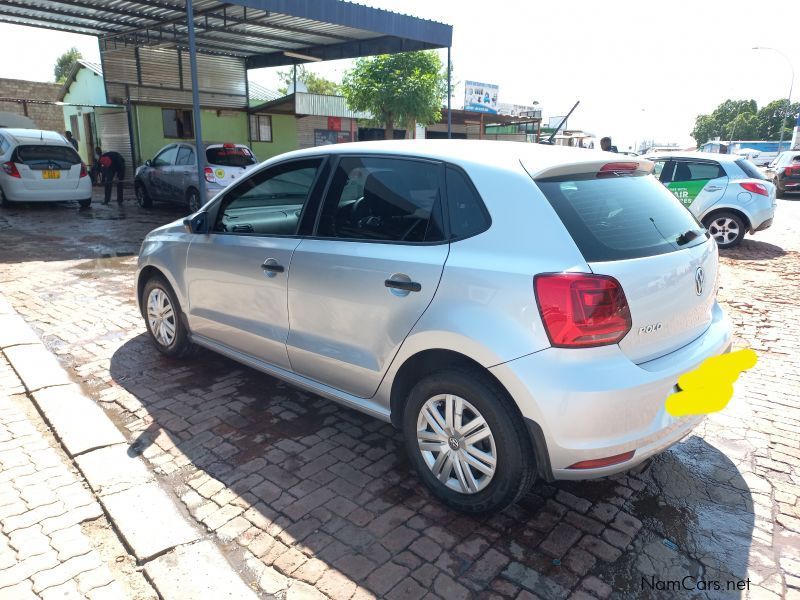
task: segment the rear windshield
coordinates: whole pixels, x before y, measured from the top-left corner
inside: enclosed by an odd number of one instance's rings
[[[703,243],[707,238],[705,231],[690,212],[661,184],[652,175],[625,176],[609,178],[599,178],[594,174],[540,180],[536,182],[571,235],[587,262],[622,260],[668,253]]]
[[[746,173],[748,177],[756,179],[766,180],[766,177],[753,163],[746,159],[735,160],[737,166]]]
[[[220,166],[241,167],[246,167],[256,163],[255,158],[250,150],[245,147],[214,147],[206,150],[206,155],[207,163]]]
[[[12,161],[24,164],[34,169],[40,168],[43,169],[55,167],[61,169],[68,169],[72,166],[81,162],[79,155],[73,148],[64,146],[44,145],[21,145],[16,149],[15,156]]]

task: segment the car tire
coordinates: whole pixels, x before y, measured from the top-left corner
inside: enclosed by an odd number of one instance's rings
[[[147,209],[152,207],[152,198],[150,197],[144,184],[140,182],[135,182],[135,194],[137,203],[139,207]]]
[[[7,198],[4,193],[2,189],[0,189],[0,205],[4,208],[9,208],[11,204],[11,203]]]
[[[91,204],[92,203],[92,199],[90,198],[88,199],[80,200],[78,201],[80,208],[88,208]]]
[[[784,199],[785,197],[785,191],[779,187],[776,186],[776,198],[779,199]]]
[[[535,478],[535,459],[533,447],[521,416],[508,395],[495,381],[475,370],[448,369],[427,375],[414,386],[408,397],[403,416],[403,433],[407,454],[419,476],[435,497],[453,509],[467,513],[481,513],[500,510],[514,503],[528,491]],[[447,420],[448,405],[453,407],[452,418]],[[457,412],[459,404],[462,410],[460,418]],[[476,435],[485,437],[479,440],[473,439]]]
[[[190,214],[199,211],[202,206],[200,199],[199,191],[191,187],[187,192],[186,197],[189,210]]]
[[[142,311],[148,333],[152,342],[161,353],[167,356],[176,358],[185,356],[195,349],[189,338],[188,331],[184,323],[182,311],[173,290],[167,281],[161,276],[153,276],[146,282],[142,294]]]
[[[735,213],[727,211],[721,211],[713,214],[703,219],[703,224],[717,243],[719,248],[729,248],[738,245],[744,237],[746,228],[743,219]]]

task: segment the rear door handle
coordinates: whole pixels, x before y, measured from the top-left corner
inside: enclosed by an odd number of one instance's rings
[[[387,279],[384,283],[386,288],[392,288],[399,289],[404,291],[413,292],[417,292],[421,291],[421,284],[411,281],[410,282]]]
[[[721,190],[723,188],[716,186],[708,186],[710,187],[706,187],[705,190],[710,192],[717,191]]]

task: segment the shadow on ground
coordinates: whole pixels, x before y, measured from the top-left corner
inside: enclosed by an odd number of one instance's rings
[[[678,580],[685,586],[706,578],[722,581],[746,579],[754,520],[753,505],[748,486],[726,454],[693,436],[631,474],[585,482],[539,483],[520,503],[498,514],[468,517],[448,510],[431,497],[414,476],[404,455],[401,437],[391,426],[295,388],[203,349],[190,359],[179,362],[160,356],[143,333],[123,344],[111,357],[110,374],[154,420],[134,431],[132,452],[142,453],[155,465],[169,464],[172,444],[191,462],[175,472],[177,491],[193,514],[223,537],[229,536],[280,571],[313,583],[330,567],[379,596],[415,598],[430,590],[443,598],[471,597],[490,591],[500,597],[514,597],[524,588],[544,598],[565,598],[578,589],[600,596],[675,598],[675,590],[658,587]],[[179,474],[195,468],[219,481],[219,486],[204,478],[196,493],[189,491]],[[217,505],[242,518],[241,528],[216,522]],[[678,595],[720,597],[720,593],[683,590]],[[326,575],[317,582],[325,590],[333,579]]]

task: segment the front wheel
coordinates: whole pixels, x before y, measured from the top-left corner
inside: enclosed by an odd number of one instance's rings
[[[745,226],[743,220],[737,215],[728,211],[715,214],[703,220],[703,224],[717,243],[720,248],[730,248],[740,243],[744,237],[745,233]]]
[[[138,181],[135,185],[135,194],[137,203],[139,207],[144,208],[150,208],[152,205],[152,200],[148,193],[146,188],[144,184]]]
[[[80,200],[78,201],[80,208],[87,208],[91,205],[92,199],[90,198],[88,199]]]
[[[200,200],[200,196],[198,190],[191,188],[187,193],[187,198],[188,206],[190,213],[194,213],[200,210],[202,204]]]
[[[478,513],[500,510],[515,502],[527,492],[534,480],[535,462],[532,446],[521,417],[508,396],[497,384],[478,372],[456,369],[451,369],[432,374],[422,379],[411,391],[404,411],[403,430],[407,453],[419,476],[434,495],[450,507],[466,513]]]
[[[193,347],[182,319],[182,312],[171,287],[163,277],[157,276],[150,278],[145,285],[142,298],[143,302],[143,311],[148,332],[153,343],[162,354],[172,357],[179,357],[188,353]]]

